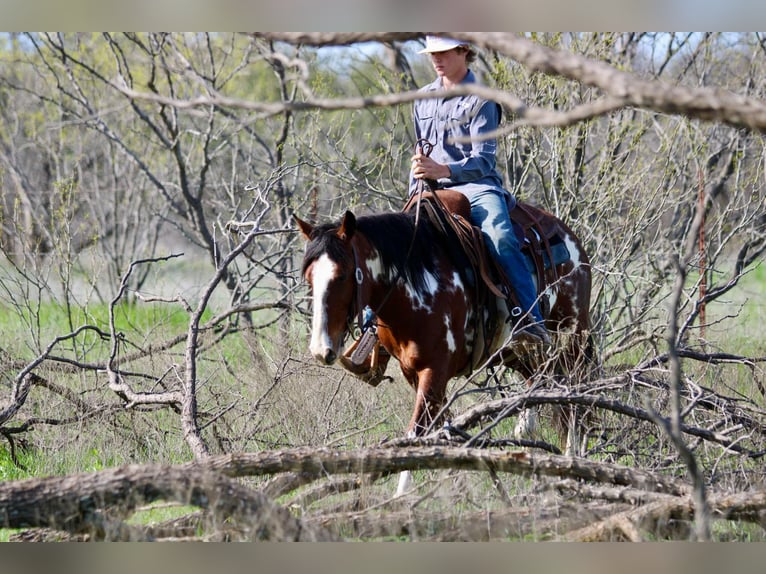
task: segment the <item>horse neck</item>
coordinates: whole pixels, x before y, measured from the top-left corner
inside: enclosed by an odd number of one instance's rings
[[[381,307],[385,308],[388,301],[401,286],[397,285],[401,278],[398,272],[391,270],[384,272],[381,256],[375,246],[365,237],[358,232],[352,241],[352,246],[355,252],[355,258],[354,280],[356,284],[357,268],[361,269],[362,279],[362,285],[355,284],[357,305],[361,304],[362,308],[368,305],[376,314]]]

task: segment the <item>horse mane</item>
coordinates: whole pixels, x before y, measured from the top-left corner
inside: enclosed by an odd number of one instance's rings
[[[393,212],[361,216],[357,218],[357,233],[364,235],[380,256],[384,274],[391,279],[402,276],[418,293],[426,290],[425,272],[438,277],[435,253],[442,246],[427,218],[421,217],[417,225],[412,214],[401,212]],[[314,227],[303,258],[302,270],[304,274],[309,265],[325,252],[332,259],[342,265],[350,264],[350,257],[336,233],[340,223],[325,223]]]
[[[349,262],[349,257],[340,239],[334,232],[340,225],[336,223],[327,223],[315,226],[311,233],[310,240],[307,245],[302,265],[302,274],[305,275],[307,268],[317,259],[326,252],[332,260],[344,265]]]
[[[392,279],[400,275],[420,293],[426,289],[426,272],[438,277],[437,260],[436,253],[442,246],[428,218],[422,216],[416,225],[413,213],[394,212],[357,217],[357,230],[364,235],[380,255],[385,273]]]

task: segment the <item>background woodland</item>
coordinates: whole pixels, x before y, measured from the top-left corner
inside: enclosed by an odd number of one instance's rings
[[[764,251],[766,247],[766,36],[755,33],[456,34],[479,48],[477,91],[504,105],[498,160],[509,191],[558,215],[577,232],[591,256],[594,278],[591,321],[599,357],[589,379],[527,387],[511,373],[483,371],[452,385],[452,425],[464,434],[402,440],[413,394],[391,364],[392,382],[371,389],[338,368],[316,366],[307,351],[310,301],[299,271],[303,244],[291,215],[319,222],[337,219],[347,208],[361,214],[402,208],[414,138],[411,110],[416,90],[434,77],[418,34],[68,34],[42,33],[0,35],[0,467],[0,521],[16,537],[112,539],[200,538],[204,539],[635,540],[677,538],[763,540],[765,436]],[[589,423],[584,459],[563,458],[546,435],[522,452],[511,430],[522,408],[565,404],[580,408]],[[395,471],[417,469],[417,492],[394,501]],[[171,503],[178,516],[134,521],[160,501]],[[487,440],[460,445],[479,432]]]

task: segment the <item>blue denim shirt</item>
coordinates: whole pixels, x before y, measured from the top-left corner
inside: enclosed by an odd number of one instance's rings
[[[441,98],[417,100],[414,105],[414,116],[416,139],[427,139],[434,146],[430,157],[439,163],[449,165],[451,177],[438,179],[439,186],[454,189],[470,197],[474,193],[491,189],[503,194],[509,194],[503,187],[503,181],[496,165],[497,142],[495,138],[460,143],[447,141],[453,136],[474,136],[496,130],[499,124],[501,109],[499,104],[472,94],[445,99]],[[437,78],[434,82],[420,89],[421,92],[443,90],[441,78]],[[476,83],[476,78],[470,69],[461,83]],[[410,172],[410,196],[417,190],[417,181]]]

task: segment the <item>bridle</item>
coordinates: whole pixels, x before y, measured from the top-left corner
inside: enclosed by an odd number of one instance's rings
[[[351,246],[354,264],[354,275],[355,289],[348,315],[348,322],[351,327],[353,318],[356,316],[357,326],[362,333],[370,326],[369,324],[374,317],[374,314],[365,320],[364,308],[362,305],[362,290],[364,279],[364,273],[359,262],[359,258],[356,248],[352,241]]]
[[[351,246],[354,262],[354,278],[356,285],[355,293],[348,316],[350,327],[355,316],[357,321],[357,326],[362,334],[370,327],[377,324],[377,312],[370,310],[369,316],[365,318],[365,309],[362,305],[362,287],[364,279],[364,274],[359,263],[358,255],[355,247],[352,242]],[[405,265],[411,254],[415,243],[419,221],[421,199],[422,193],[428,189],[433,192],[436,187],[436,181],[419,179],[416,186],[417,199],[415,213],[415,223],[412,236],[405,260]],[[404,266],[398,270],[397,276],[392,282],[378,307],[378,313],[385,304],[403,275]],[[426,139],[422,138],[416,142],[416,149],[420,149],[423,154],[429,157],[434,147],[432,143]]]
[[[437,187],[436,181],[430,180],[419,179],[416,184],[416,191],[417,199],[415,213],[415,229],[416,231],[419,220],[421,202],[421,198],[424,191],[435,191]],[[423,154],[429,157],[434,147],[432,143],[426,139],[422,138],[416,142],[416,149],[420,148]],[[408,254],[408,258],[414,243],[415,234],[413,234],[413,239]]]

